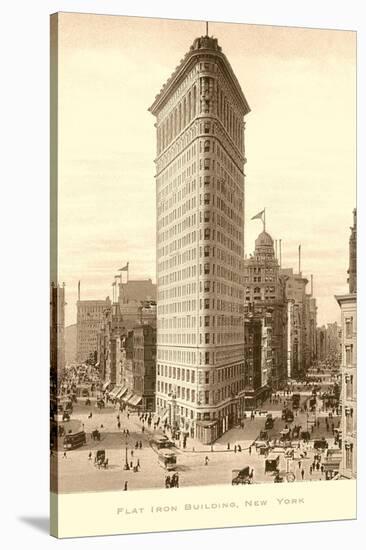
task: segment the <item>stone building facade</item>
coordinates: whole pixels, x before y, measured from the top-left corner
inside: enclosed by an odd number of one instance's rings
[[[77,307],[77,362],[82,363],[89,359],[92,356],[97,353],[98,341],[98,335],[105,321],[106,314],[111,308],[111,301],[108,296],[105,300],[77,300]]]
[[[65,285],[60,286],[53,283],[52,282],[50,290],[50,358],[51,376],[53,383],[61,378],[65,367],[65,307],[66,303],[65,298]]]
[[[341,310],[342,345],[341,380],[341,393],[342,415],[341,423],[342,429],[342,454],[341,469],[340,473],[342,477],[351,478],[356,478],[357,472],[357,289],[356,266],[357,242],[357,230],[356,209],[353,213],[354,218],[349,243],[349,255],[350,261],[348,273],[349,294],[335,296]]]
[[[127,282],[118,284],[118,301],[121,313],[123,317],[126,330],[132,330],[137,323],[149,321],[151,322],[152,318],[156,316],[156,284],[152,283],[152,279],[143,279],[141,280],[128,280]]]
[[[157,327],[157,390],[156,405],[158,413],[170,423],[209,444],[237,422],[242,413],[244,386],[243,252],[244,244],[244,117],[249,111],[249,106],[227,58],[214,38],[205,36],[196,39],[149,109],[156,118],[156,139],[157,273],[158,298]]]
[[[245,307],[245,314],[261,320],[262,336],[261,353],[262,357],[261,366],[261,387],[256,389],[256,399],[264,399],[269,393],[271,388],[276,389],[283,383],[287,376],[286,353],[287,346],[286,342],[287,338],[287,304],[285,293],[284,281],[280,274],[280,266],[275,254],[273,238],[264,230],[255,241],[255,249],[253,255],[244,261]]]
[[[308,281],[301,273],[295,274],[292,268],[282,268],[281,273],[285,283],[285,294],[287,302],[287,374],[288,378],[300,378],[304,376],[309,364],[309,354],[307,348],[307,307],[306,288]]]

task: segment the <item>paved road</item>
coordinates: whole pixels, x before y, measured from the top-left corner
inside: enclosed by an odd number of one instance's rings
[[[73,418],[77,418],[88,434],[97,427],[101,432],[101,442],[95,442],[88,436],[86,446],[66,453],[66,458],[59,452],[59,492],[111,490],[121,490],[127,480],[129,489],[163,488],[167,473],[158,463],[157,454],[150,445],[150,440],[154,430],[141,432],[142,425],[135,414],[127,418],[127,413],[120,413],[121,428],[117,426],[117,411],[111,408],[99,410],[81,405],[74,408]],[[264,472],[264,458],[253,451],[250,455],[248,450],[236,454],[233,450],[235,444],[240,444],[243,449],[248,449],[250,445],[264,427],[265,416],[257,416],[254,420],[247,419],[243,428],[234,428],[222,436],[213,446],[213,453],[210,448],[188,440],[187,448],[184,452],[178,448],[177,470],[179,474],[181,486],[224,484],[231,483],[233,469],[240,469],[247,466],[254,469],[254,482],[273,482],[273,476]],[[315,480],[324,478],[320,472],[310,475],[309,467],[312,462],[313,451],[310,444],[307,448],[308,458],[302,460],[300,468],[297,461],[286,461],[282,454],[280,461],[280,470],[288,469],[294,472],[297,480],[301,480],[301,470],[304,469],[304,480]],[[105,449],[109,464],[108,470],[98,470],[88,456],[91,450],[93,454],[97,449]],[[326,431],[325,419],[321,418],[319,427],[314,429],[313,437],[327,437],[332,445],[332,434]],[[136,473],[124,470],[126,443],[128,448],[128,460],[136,464],[138,458],[142,469]],[[286,422],[277,417],[273,428],[270,432],[270,436],[276,438]],[[305,426],[308,419],[305,413],[298,413],[293,422]],[[55,457],[51,457],[51,474],[54,482],[56,474],[56,464]],[[142,449],[135,450],[135,441],[142,441]],[[130,433],[129,438],[123,435],[123,429],[128,429]],[[87,418],[91,410],[93,414],[91,419]],[[210,460],[205,464],[206,454]],[[230,452],[226,449],[230,442]]]

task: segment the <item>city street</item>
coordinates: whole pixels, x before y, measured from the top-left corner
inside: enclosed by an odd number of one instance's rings
[[[84,429],[87,435],[86,444],[80,448],[64,453],[62,449],[63,438],[59,438],[58,467],[60,492],[122,490],[127,482],[128,490],[164,487],[166,478],[169,473],[159,465],[157,449],[151,444],[152,435],[163,432],[146,426],[142,432],[143,425],[136,413],[119,412],[121,425],[118,429],[117,410],[110,406],[103,409],[96,408],[92,403],[91,407],[80,403],[75,404],[72,416],[73,431],[79,421],[79,429]],[[275,403],[268,401],[262,404],[262,413],[258,411],[252,420],[248,411],[243,427],[236,427],[227,432],[211,446],[204,445],[192,439],[188,439],[186,449],[181,449],[181,442],[176,442],[177,465],[175,470],[179,475],[179,486],[186,486],[220,484],[231,484],[233,475],[232,470],[239,470],[248,466],[253,472],[253,483],[270,483],[274,481],[274,472],[264,473],[265,457],[258,454],[254,446],[250,447],[259,434],[263,430],[267,413],[271,412],[274,419],[274,428],[268,431],[269,438],[273,440],[280,439],[280,432],[286,427],[286,421],[281,419],[281,412],[286,398],[282,395],[281,402]],[[284,452],[278,453],[280,457],[278,468],[281,472],[293,472],[296,481],[315,481],[325,478],[320,469],[309,472],[314,458],[313,442],[302,443],[293,442],[295,459],[285,459]],[[302,425],[303,430],[310,430],[312,440],[326,438],[329,447],[334,447],[334,438],[331,426],[338,427],[339,417],[328,418],[329,413],[321,410],[321,402],[318,398],[316,413],[295,411],[294,421],[287,426]],[[95,451],[105,449],[108,462],[107,469],[94,466]],[[302,409],[311,395],[311,391],[302,391],[300,405]],[[137,471],[124,469],[127,448],[128,465],[136,466],[138,460],[140,467]],[[97,428],[101,435],[100,441],[94,441],[91,437],[91,432]],[[55,452],[51,457],[51,476],[55,477]],[[136,442],[141,442],[142,448],[135,448]],[[65,429],[67,434],[69,422],[65,422]],[[124,435],[124,430],[129,430],[129,436]],[[306,451],[306,457],[299,458]],[[238,451],[239,444],[242,450]]]

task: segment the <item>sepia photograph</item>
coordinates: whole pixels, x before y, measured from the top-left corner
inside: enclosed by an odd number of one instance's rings
[[[243,485],[349,481],[357,478],[357,374],[356,35],[354,31],[57,12],[51,16],[51,129],[53,163],[51,168],[50,409],[50,466],[51,492],[58,494],[134,491],[148,489],[173,490],[194,487]]]

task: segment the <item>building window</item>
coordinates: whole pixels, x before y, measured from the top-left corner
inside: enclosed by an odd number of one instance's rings
[[[209,333],[205,333],[205,343],[208,344],[210,343],[210,337]]]
[[[205,122],[204,125],[204,133],[209,133],[210,131],[210,124],[209,122]]]
[[[346,443],[345,447],[346,457],[346,468],[350,470],[352,470],[353,464],[353,444],[349,443]]]
[[[210,140],[205,140],[204,145],[204,152],[209,152],[210,150]]]
[[[347,318],[345,319],[346,331],[346,338],[351,338],[353,335],[353,318],[351,317],[352,318]]]
[[[209,170],[210,168],[210,159],[206,158],[204,160],[204,170]]]
[[[209,352],[205,352],[205,364],[209,364]]]
[[[346,366],[348,366],[352,365],[353,361],[353,345],[347,345],[345,346],[346,358]]]
[[[209,193],[205,193],[204,196],[204,203],[205,205],[209,205],[210,203],[210,195]]]

